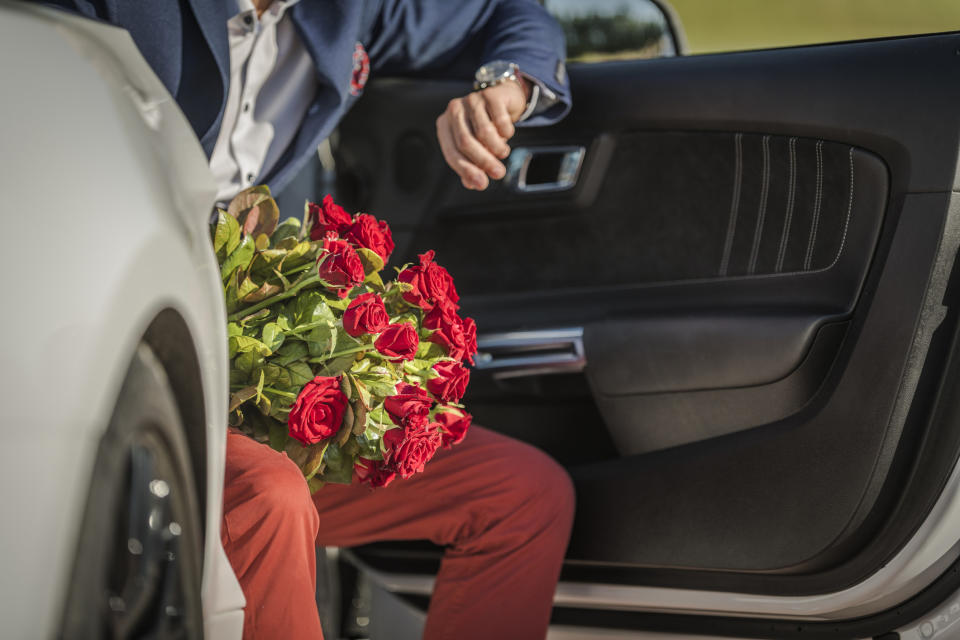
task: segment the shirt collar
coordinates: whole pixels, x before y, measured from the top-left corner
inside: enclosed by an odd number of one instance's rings
[[[253,0],[226,0],[228,14],[231,18],[251,12],[256,16],[255,8]],[[273,0],[273,4],[279,4],[284,11],[296,4],[301,0]]]

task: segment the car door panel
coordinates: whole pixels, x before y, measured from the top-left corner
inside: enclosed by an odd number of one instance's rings
[[[946,228],[951,193],[957,186],[960,88],[960,36],[942,35],[711,56],[570,66],[575,105],[567,119],[552,128],[520,130],[513,148],[582,147],[586,150],[575,187],[552,193],[520,193],[501,183],[480,194],[462,189],[432,144],[433,120],[448,100],[466,90],[464,83],[395,79],[372,84],[340,130],[341,188],[349,205],[387,213],[407,255],[432,247],[457,280],[465,315],[475,316],[482,333],[582,326],[585,373],[496,380],[477,370],[466,402],[479,420],[557,452],[576,480],[578,511],[565,576],[570,580],[693,587],[776,594],[817,593],[861,580],[899,548],[924,513],[918,506],[906,521],[894,517],[905,488],[941,486],[949,467],[945,458],[918,476],[913,465],[926,437],[941,427],[929,417],[948,357],[927,357],[933,345],[950,346],[957,318],[940,307],[954,303]],[[560,394],[583,410],[540,414],[536,407],[563,406]],[[588,452],[581,461],[567,440],[579,438]]]

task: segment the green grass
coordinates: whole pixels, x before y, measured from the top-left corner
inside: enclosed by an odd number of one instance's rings
[[[960,30],[960,0],[667,0],[677,13],[687,37],[689,53],[704,53],[776,47],[913,34]]]

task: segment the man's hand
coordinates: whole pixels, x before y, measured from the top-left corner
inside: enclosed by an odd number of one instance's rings
[[[519,82],[509,81],[451,100],[444,113],[439,116],[436,122],[438,139],[444,158],[451,168],[460,176],[462,184],[469,189],[484,190],[489,184],[488,178],[499,179],[504,177],[506,170],[501,160],[506,158],[511,152],[507,142],[514,134],[514,124],[526,108],[531,89],[528,82],[521,78]]]

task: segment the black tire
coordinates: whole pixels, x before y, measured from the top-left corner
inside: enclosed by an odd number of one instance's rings
[[[179,413],[164,370],[148,346],[140,344],[129,369],[108,428],[99,447],[77,549],[75,565],[66,600],[61,637],[70,640],[101,638],[169,638],[200,639],[203,635],[200,589],[202,569],[202,524],[188,450]]]

